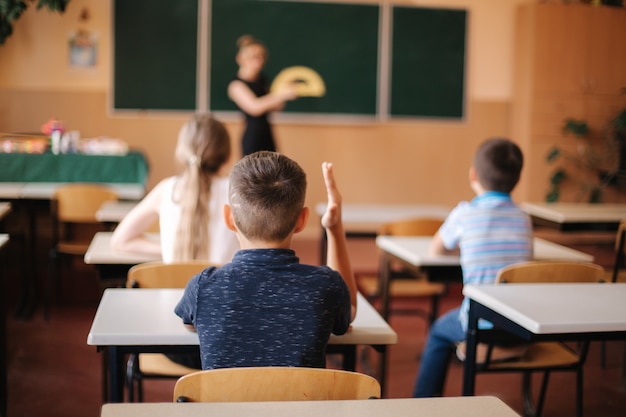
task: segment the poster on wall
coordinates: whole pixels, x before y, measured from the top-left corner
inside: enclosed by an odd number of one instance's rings
[[[95,68],[97,61],[97,36],[93,33],[82,29],[70,34],[68,43],[69,55],[69,66],[72,68]]]

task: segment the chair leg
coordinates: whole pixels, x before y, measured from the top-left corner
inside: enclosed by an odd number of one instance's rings
[[[142,382],[141,377],[139,371],[139,359],[138,354],[131,354],[128,359],[127,362],[126,380],[128,389],[128,402],[135,402],[135,389],[137,392],[138,402],[143,402],[143,397]]]
[[[576,371],[577,376],[576,385],[576,413],[577,417],[582,417],[583,413],[583,369],[582,364]]]
[[[58,258],[59,254],[57,253],[55,249],[51,249],[49,255],[48,269],[48,273],[45,292],[44,299],[44,319],[48,322],[50,315],[52,294],[54,290],[55,281],[59,281],[56,278]]]
[[[543,377],[537,404],[535,406],[532,396],[532,372],[524,372],[522,386],[524,417],[540,417],[541,415],[550,374],[550,371],[545,371]]]
[[[136,356],[137,355],[131,354],[127,360],[126,375],[126,382],[128,394],[128,402],[134,402],[134,364]]]
[[[440,296],[436,295],[431,298],[431,312],[429,316],[429,326],[433,326],[432,325],[437,318],[438,316]]]
[[[606,369],[606,341],[602,340],[601,342],[600,340],[600,364],[602,369]]]

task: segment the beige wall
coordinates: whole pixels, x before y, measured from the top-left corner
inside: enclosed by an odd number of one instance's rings
[[[453,205],[459,200],[473,197],[466,180],[473,151],[479,142],[489,136],[508,134],[512,84],[512,66],[513,27],[515,6],[524,0],[437,0],[405,1],[395,3],[429,6],[466,8],[469,12],[467,83],[467,119],[460,122],[418,120],[402,122],[377,122],[362,124],[310,124],[278,122],[274,125],[280,150],[298,161],[309,174],[309,206],[326,199],[320,173],[320,162],[327,160],[335,163],[337,176],[346,202],[363,203],[429,203]],[[72,0],[65,14],[60,16],[32,6],[15,25],[14,33],[0,49],[0,132],[37,132],[40,125],[52,116],[62,119],[69,129],[78,129],[83,137],[105,136],[123,138],[133,147],[144,151],[151,165],[150,186],[175,171],[172,155],[178,129],[190,114],[166,115],[150,112],[120,115],[109,112],[108,95],[111,84],[111,1]],[[67,62],[67,41],[70,33],[78,29],[86,29],[98,35],[98,65],[93,69],[85,70],[69,69]],[[547,186],[548,168],[543,161],[544,149],[525,149],[528,162],[521,185],[514,196],[519,200],[542,200]],[[238,155],[241,124],[238,118],[226,121]],[[86,22],[79,22],[79,15],[83,8],[88,8],[91,18]],[[311,233],[318,229],[309,227]]]

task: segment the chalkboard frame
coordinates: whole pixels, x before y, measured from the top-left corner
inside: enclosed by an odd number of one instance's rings
[[[275,115],[279,121],[323,121],[362,120],[431,119],[464,120],[466,114],[466,76],[468,12],[464,9],[449,9],[384,3],[316,2],[281,0],[196,0],[191,2],[195,8],[186,14],[183,23],[176,22],[167,32],[178,33],[177,24],[193,29],[195,40],[187,31],[185,41],[178,35],[173,39],[135,36],[128,26],[138,25],[136,19],[119,19],[119,6],[134,2],[114,0],[114,52],[111,108],[113,112],[152,110],[156,111],[187,112],[211,110],[230,117],[239,113],[226,96],[226,86],[236,73],[236,39],[242,32],[254,34],[267,43],[270,56],[265,72],[270,80],[283,67],[291,65],[306,65],[315,69],[315,62],[309,63],[302,59],[286,61],[280,56],[286,44],[299,44],[285,35],[264,39],[263,35],[235,28],[227,35],[213,24],[214,11],[237,4],[252,3],[257,7],[286,11],[296,9],[320,8],[332,15],[334,10],[343,10],[342,18],[346,19],[345,10],[358,12],[376,10],[376,20],[370,17],[365,32],[369,34],[369,52],[360,51],[352,57],[367,56],[370,60],[363,64],[369,75],[368,92],[363,99],[356,93],[344,93],[339,97],[347,97],[360,104],[368,102],[367,109],[323,108],[323,99],[303,98],[288,103],[284,111]],[[397,39],[416,37],[427,40],[432,38],[411,30],[416,25],[399,24],[397,19],[429,13],[462,16],[460,28],[453,28],[457,36],[455,46],[457,55],[453,72],[456,84],[451,95],[442,94],[438,101],[449,101],[450,106],[430,111],[410,107],[415,103],[435,103],[433,90],[425,94],[414,90],[411,71],[400,72],[398,68],[412,68],[416,66],[406,51],[407,43]],[[123,72],[141,65],[133,63],[129,50],[138,50],[142,43],[148,44],[145,49],[153,50],[160,45],[168,62],[183,65],[181,69],[166,68],[154,79],[140,75],[142,71],[127,74]],[[422,88],[440,85],[439,80],[431,78],[445,74],[445,65],[419,78]],[[152,1],[152,9],[162,8],[157,17],[171,23],[171,11]],[[162,97],[170,94],[184,95],[182,106],[178,96],[173,105]],[[362,74],[353,68],[349,75],[338,76],[345,80]],[[123,101],[133,92],[137,100],[137,90],[141,102]],[[170,89],[183,78],[187,83],[184,88]],[[187,60],[171,59],[186,50]],[[234,20],[240,15],[233,13],[223,21]],[[449,28],[437,27],[439,33],[449,33]],[[159,67],[150,57],[148,68]],[[129,79],[145,83],[141,85],[129,84]],[[216,77],[215,65],[219,65],[220,77]],[[340,19],[333,21],[333,26],[340,26]],[[127,27],[120,32],[119,26],[123,22]],[[409,103],[408,110],[397,106]],[[214,97],[221,93],[221,102]],[[335,91],[332,82],[329,91]],[[293,51],[286,55],[294,57]],[[151,26],[160,26],[153,21]],[[302,18],[293,20],[301,23]],[[421,100],[413,97],[427,97]]]

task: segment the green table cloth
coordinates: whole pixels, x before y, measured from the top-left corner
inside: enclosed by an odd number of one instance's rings
[[[132,151],[123,156],[115,155],[57,154],[48,153],[38,154],[12,153],[0,153],[0,182],[87,182],[110,183],[134,183],[145,184],[149,169],[147,161],[141,152]]]

